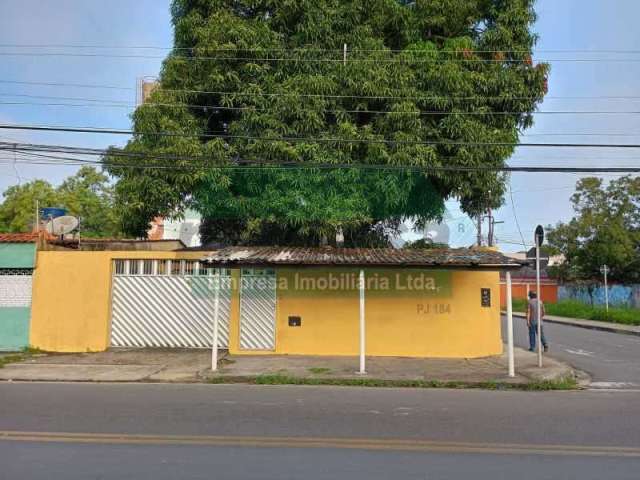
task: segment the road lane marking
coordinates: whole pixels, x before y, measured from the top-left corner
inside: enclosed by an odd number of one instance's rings
[[[594,355],[594,352],[590,352],[585,350],[580,349],[576,350],[569,349],[565,349],[565,351],[571,354],[585,356],[589,356],[589,357]]]
[[[212,436],[155,435],[49,432],[0,431],[0,441],[54,443],[96,444],[177,445],[270,448],[320,448],[420,452],[537,455],[582,456],[628,457],[640,458],[640,448],[629,447],[535,444],[515,444],[447,442],[416,440],[349,438],[295,437]]]

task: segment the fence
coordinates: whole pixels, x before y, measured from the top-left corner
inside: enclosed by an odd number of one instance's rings
[[[565,300],[572,300],[591,305],[605,305],[605,290],[604,285],[590,287],[582,285],[576,285],[566,284],[559,287],[558,298],[560,301]],[[608,293],[610,306],[614,306],[640,308],[640,284],[624,285],[615,284],[609,286]]]

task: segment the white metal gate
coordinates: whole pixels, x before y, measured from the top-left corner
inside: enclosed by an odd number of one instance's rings
[[[147,260],[116,260],[114,266],[112,302],[111,345],[115,347],[156,347],[211,348],[212,344],[215,280],[211,270],[202,270],[196,261]],[[228,348],[230,299],[230,277],[224,270],[221,279],[218,347]]]
[[[240,303],[240,348],[250,350],[275,350],[276,297],[276,276],[274,271],[269,269],[243,269],[241,278]]]

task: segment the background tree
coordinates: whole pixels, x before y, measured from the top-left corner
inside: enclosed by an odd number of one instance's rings
[[[600,268],[606,263],[610,269],[610,279],[622,282],[640,282],[640,179],[626,176],[610,181],[606,186],[600,178],[584,178],[577,183],[575,192],[571,199],[576,216],[567,223],[560,223],[551,228],[548,237],[549,244],[565,256],[566,260],[558,269],[558,274],[562,280],[581,280],[585,281],[601,278]]]
[[[67,208],[70,214],[81,218],[81,225],[82,233],[87,236],[104,237],[116,237],[121,235],[119,219],[114,207],[114,187],[109,182],[108,176],[92,167],[81,167],[75,175],[67,178],[57,189],[60,204]]]
[[[114,187],[110,184],[106,175],[91,167],[82,167],[76,174],[66,179],[57,189],[44,180],[37,180],[17,186],[12,186],[4,192],[4,198],[0,206],[0,232],[25,232],[30,231],[34,228],[36,200],[41,207],[61,207],[66,208],[69,214],[80,218],[82,234],[91,237],[116,237],[121,236],[119,217],[116,213],[114,206]]]
[[[0,205],[0,232],[29,232],[33,230],[35,225],[36,209],[37,201],[42,206],[56,206],[58,203],[58,195],[53,186],[45,180],[35,180],[30,182],[9,187],[3,194],[3,201]]]
[[[531,51],[536,39],[529,29],[535,18],[532,0],[420,0],[410,3],[391,0],[173,0],[172,11],[176,47],[164,62],[157,90],[133,115],[135,136],[125,150],[144,156],[130,160],[110,154],[105,160],[108,170],[119,179],[116,191],[127,232],[141,236],[154,216],[174,216],[192,206],[204,216],[202,237],[228,243],[270,243],[311,245],[334,240],[336,231],[343,231],[346,245],[384,245],[404,219],[413,217],[417,228],[442,215],[446,198],[459,198],[464,210],[473,215],[501,204],[505,177],[491,169],[479,172],[434,170],[387,169],[383,167],[501,167],[512,153],[521,129],[532,125],[532,112],[545,93],[547,65],[531,65]],[[259,164],[285,164],[279,168],[247,168]],[[472,142],[507,143],[503,145],[471,146]],[[173,132],[187,136],[157,135],[152,132]],[[343,45],[348,44],[347,62],[343,63]],[[339,168],[345,165],[364,165],[370,168]],[[140,168],[124,168],[123,163]]]

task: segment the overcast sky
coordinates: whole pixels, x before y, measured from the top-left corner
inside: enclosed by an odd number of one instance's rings
[[[640,14],[640,2],[633,0],[539,0],[537,4],[538,20],[534,30],[540,35],[535,60],[549,60],[552,66],[548,96],[540,111],[640,111],[640,33],[636,25]],[[30,57],[0,57],[0,123],[41,124],[130,128],[130,108],[72,107],[33,105],[60,101],[38,97],[46,96],[114,100],[134,104],[136,77],[158,75],[162,58]],[[172,46],[172,35],[168,0],[1,0],[0,10],[0,53],[18,51],[7,44],[142,46]],[[512,175],[513,207],[509,199],[496,218],[505,222],[496,229],[504,250],[522,250],[516,216],[528,244],[536,223],[546,224],[569,219],[572,213],[569,199],[578,176],[574,174],[519,174]],[[640,114],[565,115],[538,113],[534,127],[521,139],[527,142],[637,143],[640,130]],[[602,166],[635,164],[640,153],[636,150],[520,148],[509,164],[518,165]],[[0,139],[97,147],[125,144],[126,137],[85,134],[0,132]],[[38,166],[0,163],[0,191],[21,181],[42,177],[56,184],[76,169],[66,166]],[[470,223],[465,223],[464,236],[459,230],[460,214],[454,202],[449,202],[457,246],[472,242],[475,234]],[[10,81],[100,85],[119,87],[111,89],[14,84]],[[638,96],[638,99],[576,99],[553,97],[584,97]],[[160,50],[123,51],[119,52],[162,56],[167,52]],[[625,50],[639,53],[588,53],[583,50]],[[595,58],[616,61],[576,62]],[[74,104],[91,103],[83,100],[65,100]],[[44,50],[19,49],[24,52]],[[596,133],[603,136],[583,136]]]

